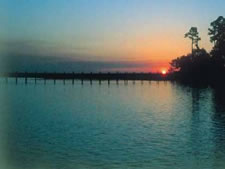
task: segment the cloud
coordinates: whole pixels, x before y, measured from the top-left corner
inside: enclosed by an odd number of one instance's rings
[[[117,71],[125,69],[132,69],[141,68],[146,66],[149,64],[132,62],[108,61],[84,61],[80,60],[72,59],[68,57],[43,56],[27,55],[9,55],[0,61],[6,65],[7,65],[5,71],[15,72],[16,71],[22,72],[26,71],[31,72],[97,72],[104,71],[102,72],[111,71]]]
[[[117,72],[117,71],[122,72],[146,72],[153,71],[162,64],[161,62],[147,61],[104,61],[100,59],[95,59],[102,57],[97,57],[93,55],[88,55],[81,52],[81,51],[85,51],[85,48],[79,47],[70,47],[64,48],[56,43],[49,43],[45,41],[9,41],[5,42],[1,42],[2,49],[1,49],[0,62],[1,64],[0,71],[9,72],[46,72],[106,72],[110,71]]]
[[[42,40],[8,40],[6,41],[0,41],[1,49],[1,51],[9,55],[30,55],[47,56],[45,55],[52,56],[60,56],[81,57],[85,57],[84,52],[84,51],[88,51],[88,48],[84,46],[75,45],[69,44],[65,44],[62,42],[50,42]]]

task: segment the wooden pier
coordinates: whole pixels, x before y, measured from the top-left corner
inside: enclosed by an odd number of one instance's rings
[[[35,84],[40,80],[44,81],[45,85],[47,80],[52,80],[55,85],[57,80],[59,80],[63,81],[64,86],[66,84],[66,80],[71,80],[71,83],[74,84],[76,79],[80,81],[83,86],[84,82],[85,81],[89,81],[92,86],[93,82],[94,81],[98,81],[99,85],[101,85],[103,81],[106,81],[109,86],[111,82],[111,81],[115,81],[118,86],[120,80],[125,82],[123,83],[127,85],[129,81],[132,81],[135,85],[136,81],[140,81],[142,85],[145,81],[149,81],[150,84],[152,80],[153,81],[164,81],[169,80],[167,76],[157,73],[100,73],[70,73],[42,73],[14,72],[12,73],[2,73],[1,72],[0,77],[5,78],[7,84],[8,82],[8,78],[15,78],[16,85],[19,81],[19,79],[24,79],[24,83],[26,84],[28,83],[28,79],[32,79],[33,80]]]

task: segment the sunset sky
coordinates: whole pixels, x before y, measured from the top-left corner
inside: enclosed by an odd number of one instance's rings
[[[0,49],[2,68],[9,71],[74,71],[78,72],[101,71],[162,71],[160,70],[169,66],[168,62],[172,59],[190,52],[191,44],[189,40],[184,38],[184,34],[193,26],[197,26],[199,30],[202,40],[199,45],[205,48],[209,51],[212,48],[207,35],[210,23],[218,17],[225,14],[225,0],[0,0],[0,18],[1,22],[0,37]]]

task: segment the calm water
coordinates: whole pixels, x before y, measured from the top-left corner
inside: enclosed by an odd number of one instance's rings
[[[78,81],[73,87],[69,81],[64,86],[61,81],[54,85],[50,80],[45,86],[42,81],[35,85],[30,80],[30,84],[26,85],[21,82],[16,86],[12,80],[6,85],[3,80],[0,84],[0,168],[5,169],[60,169],[93,168],[100,169],[123,168],[182,169],[225,169],[225,90],[219,89],[194,89],[167,82],[151,83],[146,82],[142,85],[138,83],[125,85],[121,82],[118,86],[113,83],[109,86],[105,83],[100,86],[96,82],[92,86],[87,82],[82,86]]]

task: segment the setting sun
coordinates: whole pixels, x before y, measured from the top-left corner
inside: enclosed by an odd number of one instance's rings
[[[164,75],[168,74],[167,73],[167,71],[165,70],[163,70],[160,72]]]

